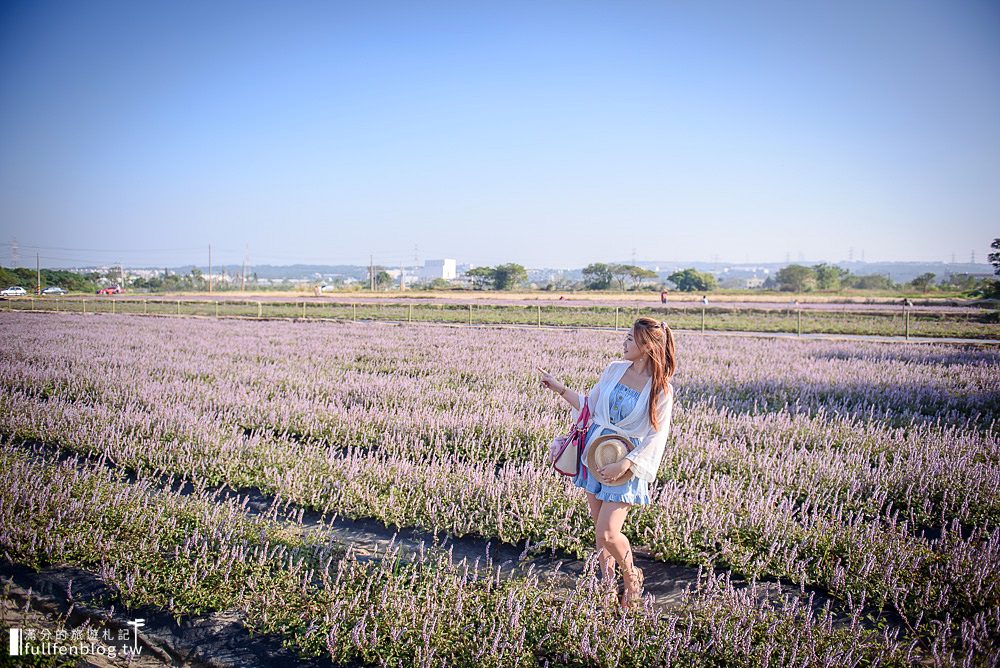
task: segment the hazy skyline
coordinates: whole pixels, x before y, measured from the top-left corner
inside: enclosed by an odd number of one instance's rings
[[[480,265],[512,261],[530,266],[577,267],[600,260],[636,260],[778,261],[859,259],[941,261],[984,261],[1000,224],[1000,7],[990,2],[890,2],[878,3],[432,3],[93,3],[7,2],[0,11],[0,264],[8,264],[11,240],[18,239],[22,261],[40,251],[47,266],[117,262],[151,266],[202,263],[211,243],[215,262],[266,264],[316,263],[396,265],[445,256]]]

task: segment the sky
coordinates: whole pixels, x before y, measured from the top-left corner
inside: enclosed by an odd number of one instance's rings
[[[478,265],[517,262],[529,267],[580,267],[592,262],[637,260],[753,262],[875,260],[983,261],[1000,229],[1000,2],[926,0],[742,2],[684,1],[382,2],[6,1],[0,5],[0,265],[9,266],[13,242],[24,266],[63,266],[123,262],[136,267],[206,263],[210,244],[215,263],[288,264],[405,264],[446,257]]]

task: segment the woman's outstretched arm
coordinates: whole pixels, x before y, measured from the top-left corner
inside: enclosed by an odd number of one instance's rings
[[[580,395],[575,391],[571,390],[563,383],[559,381],[546,371],[536,367],[540,375],[540,381],[543,386],[556,393],[572,406],[575,410],[581,410],[580,399]]]

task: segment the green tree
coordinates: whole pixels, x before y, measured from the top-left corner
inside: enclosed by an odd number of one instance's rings
[[[994,266],[994,274],[1000,276],[1000,238],[995,238],[990,246],[995,252],[988,254],[988,261]]]
[[[821,263],[812,267],[815,274],[816,282],[816,287],[821,290],[838,290],[842,286],[842,282],[850,275],[850,271],[837,266]]]
[[[471,268],[465,275],[471,278],[475,289],[491,289],[494,287],[496,280],[495,270],[491,267],[483,267]]]
[[[913,288],[922,292],[927,292],[933,284],[936,274],[929,272],[920,275],[911,280],[910,284]]]
[[[514,263],[499,265],[494,268],[494,280],[495,288],[499,290],[508,290],[516,287],[526,281],[528,277],[526,269],[522,265]]]
[[[196,267],[191,269],[189,276],[189,285],[192,290],[200,290],[204,288],[207,283],[204,278],[203,272]]]
[[[582,272],[585,282],[587,288],[597,290],[604,290],[612,287],[613,278],[609,266],[604,263],[593,263],[584,268]]]
[[[633,282],[633,289],[638,289],[643,280],[657,278],[657,273],[651,270],[636,266],[630,268],[629,276]]]
[[[872,275],[852,276],[846,287],[864,290],[884,290],[893,288],[894,284],[888,276],[877,274],[870,274]]]
[[[715,276],[711,274],[699,271],[693,268],[676,271],[669,276],[668,280],[674,284],[680,292],[700,292],[709,291],[715,288],[717,284]]]
[[[385,290],[392,284],[393,280],[390,274],[384,270],[378,270],[375,276],[376,289]]]
[[[614,282],[617,283],[620,291],[624,292],[626,288],[625,283],[631,276],[632,270],[636,268],[631,265],[621,264],[610,264],[608,267]]]
[[[776,275],[776,280],[780,290],[787,291],[802,292],[812,290],[816,285],[816,273],[809,267],[796,264],[790,264],[778,271]]]

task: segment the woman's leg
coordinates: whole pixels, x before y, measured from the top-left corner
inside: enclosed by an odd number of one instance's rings
[[[601,504],[596,525],[596,529],[598,545],[603,547],[606,556],[605,569],[606,574],[613,575],[615,562],[620,566],[627,579],[632,572],[633,562],[630,541],[620,532],[623,526],[630,508],[630,504],[607,501],[603,502],[597,501]]]
[[[591,516],[594,522],[596,538],[596,544],[599,563],[602,567],[602,573],[605,572],[604,566],[607,556],[607,552],[602,540],[602,534],[598,529],[601,510],[604,502],[596,498],[595,494],[587,492],[586,495]]]

